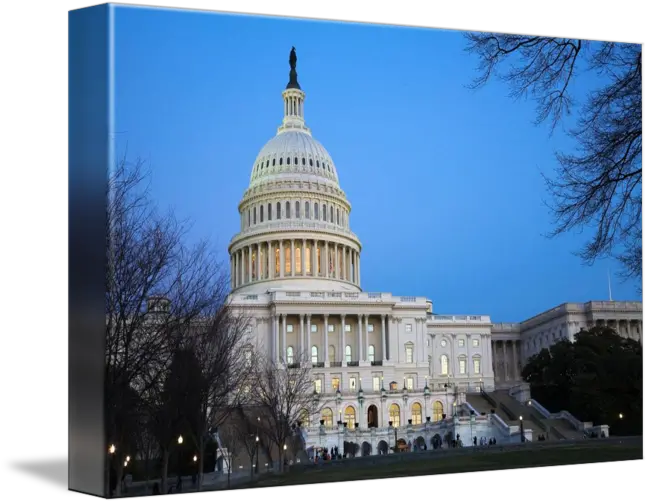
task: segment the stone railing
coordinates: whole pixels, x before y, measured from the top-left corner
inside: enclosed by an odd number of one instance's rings
[[[268,221],[254,225],[236,234],[231,240],[229,245],[233,245],[238,241],[244,238],[251,237],[264,234],[271,231],[324,231],[332,233],[340,234],[356,241],[359,242],[358,237],[350,230],[332,223],[312,220],[283,219]]]
[[[537,411],[547,419],[562,419],[567,421],[576,429],[580,431],[587,430],[593,428],[593,422],[582,422],[575,417],[568,411],[562,411],[555,413],[550,412],[534,399],[529,399],[528,404],[535,408]],[[603,427],[607,425],[599,425]]]
[[[317,301],[324,300],[334,302],[338,301],[347,302],[388,303],[392,304],[400,302],[410,302],[418,304],[426,304],[426,297],[402,296],[404,297],[394,296],[389,293],[363,292],[314,291],[278,291],[270,292],[271,299],[275,301],[286,300],[293,300],[297,297],[299,301]]]
[[[643,308],[642,302],[632,301],[591,301],[582,305],[586,311],[597,310],[627,311],[636,311],[641,312]]]
[[[435,315],[433,314],[428,317],[428,321],[434,323],[477,323],[486,324],[490,323],[490,317],[487,315]]]

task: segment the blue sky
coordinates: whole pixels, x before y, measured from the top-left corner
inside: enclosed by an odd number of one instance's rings
[[[601,261],[589,268],[573,255],[587,235],[574,233],[551,240],[543,236],[552,229],[541,172],[550,174],[555,167],[554,150],[572,147],[562,128],[550,136],[548,126],[534,126],[534,103],[509,99],[508,88],[495,81],[475,92],[465,87],[475,75],[476,59],[464,52],[465,42],[460,32],[218,14],[190,11],[117,7],[115,18],[116,152],[148,160],[152,168],[152,193],[161,208],[172,207],[179,217],[193,220],[190,239],[210,238],[223,259],[228,261],[226,245],[239,228],[237,206],[246,187],[258,151],[275,133],[282,118],[282,91],[288,81],[290,46],[297,47],[299,83],[306,93],[305,118],[315,137],[326,147],[336,164],[341,184],[352,204],[351,226],[362,242],[362,289],[431,297],[437,312],[449,314],[491,314],[493,321],[520,321],[563,302],[608,299],[607,271],[618,271],[615,262]],[[613,279],[613,300],[640,299],[633,283]],[[584,73],[576,80],[575,97],[583,98],[591,82]]]

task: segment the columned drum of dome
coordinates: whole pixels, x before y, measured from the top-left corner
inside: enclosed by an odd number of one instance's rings
[[[283,120],[274,137],[261,149],[252,168],[250,183],[238,207],[240,215],[240,231],[230,241],[231,287],[235,291],[260,292],[272,288],[304,287],[323,290],[360,291],[360,263],[361,243],[350,227],[351,205],[340,186],[336,166],[326,149],[314,138],[305,123],[304,114],[305,94],[298,83],[295,68],[296,62],[295,49],[290,54],[290,81],[283,93]]]

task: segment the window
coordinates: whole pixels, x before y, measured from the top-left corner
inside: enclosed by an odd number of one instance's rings
[[[256,208],[255,206],[253,209],[253,224],[255,225],[257,222],[256,213],[257,215]]]
[[[340,224],[339,214],[339,210],[337,207],[336,214],[337,212],[336,216],[337,224]]]
[[[299,158],[295,157],[295,165],[298,165],[298,159]]]
[[[349,387],[351,390],[355,390],[356,388],[356,377],[353,376],[349,378]]]
[[[301,202],[297,201],[295,203],[295,218],[300,218],[300,203]]]
[[[412,332],[412,324],[406,324],[405,327],[405,332],[409,332],[408,333]]]
[[[287,363],[289,364],[293,364],[294,362],[294,350],[292,346],[288,346],[287,349]]]
[[[287,165],[290,165],[291,159],[290,157],[287,157],[286,161]]]
[[[413,344],[408,342],[405,346],[406,363],[413,363]]]
[[[334,223],[334,208],[332,207],[330,207],[330,222],[333,223]]]
[[[324,425],[327,428],[332,428],[333,424],[333,417],[332,410],[328,408],[326,408],[322,410],[321,414],[321,418],[324,422],[323,426]]]
[[[305,270],[306,274],[311,274],[311,251],[310,247],[305,246]]]
[[[480,342],[479,338],[474,338],[472,342],[473,347],[479,347],[480,343]]]
[[[287,274],[291,274],[291,248],[287,246],[284,250],[285,256],[285,273]]]
[[[312,363],[318,363],[318,350],[316,346],[312,346],[311,351],[311,359]]]
[[[435,401],[432,406],[433,415],[432,416],[432,421],[435,422],[442,420],[444,412],[443,405],[441,401]]]
[[[328,332],[330,333],[334,332],[335,328],[335,326],[333,325],[328,325]]]
[[[310,203],[306,201],[305,204],[305,218],[308,219],[310,218],[309,204]]]
[[[369,345],[368,350],[368,358],[370,362],[374,362],[375,360],[375,346],[373,345]]]
[[[389,387],[391,391],[396,391],[398,388],[398,386],[396,382],[391,382],[389,386]]]
[[[279,160],[279,165],[281,165],[281,167],[283,163],[283,159],[282,156]]]
[[[316,167],[319,168],[320,167],[319,160],[317,160],[316,163]]]
[[[448,358],[446,355],[442,355],[440,358],[441,371],[441,375],[447,375],[448,373]]]
[[[414,425],[418,425],[422,424],[422,411],[421,404],[417,402],[412,405],[412,424]]]
[[[311,158],[309,160],[309,165],[312,166],[313,166],[313,162]]]
[[[315,389],[316,393],[322,393],[322,380],[319,378],[318,377],[315,381]]]
[[[302,165],[305,165],[306,164],[306,160],[303,156],[302,161]]]
[[[480,374],[480,358],[474,358],[473,361],[474,374]]]
[[[368,333],[372,333],[374,330],[374,324],[368,324]]]
[[[251,211],[249,208],[248,213],[248,219],[247,226],[250,226],[251,224]]]
[[[414,378],[411,376],[407,376],[406,379],[406,386],[408,390],[413,390],[414,388]]]
[[[459,363],[459,373],[461,374],[465,374],[466,372],[466,358],[462,357],[460,357],[458,361]]]
[[[282,203],[278,202],[276,204],[276,219],[281,219],[282,214],[281,213],[281,204]]]
[[[287,324],[286,328],[286,332],[288,333],[292,333],[293,331],[293,324]]]
[[[317,324],[312,324],[311,327],[311,331],[312,333],[316,333],[317,331]]]
[[[391,421],[393,427],[398,428],[400,427],[400,409],[398,405],[394,403],[390,405],[389,412],[389,421]]]
[[[344,418],[344,422],[347,422],[347,427],[350,429],[354,429],[355,427],[356,414],[355,410],[352,406],[348,406],[345,411]]]
[[[324,204],[323,203],[322,210],[323,221],[327,221],[327,206]]]
[[[275,166],[276,162],[276,161],[275,157],[273,160],[272,158],[272,166]]]
[[[372,387],[373,391],[379,391],[380,389],[380,377],[378,376],[373,376],[372,379]]]
[[[351,325],[347,324],[345,326],[345,332],[351,332]]]
[[[290,203],[288,200],[285,204],[285,206],[286,218],[289,219],[291,218],[290,208]]]
[[[463,347],[465,346],[465,342],[464,339],[459,339],[458,341],[458,345],[459,347]]]
[[[333,391],[336,391],[340,389],[340,379],[337,377],[333,377],[332,380],[332,387]]]
[[[302,271],[301,258],[301,248],[297,247],[295,249],[295,272],[297,273],[301,273]]]
[[[260,222],[262,223],[264,220],[264,207],[262,204],[260,207]]]
[[[350,345],[346,345],[345,350],[345,354],[346,362],[351,362],[352,360],[352,349]]]
[[[276,248],[274,252],[275,254],[275,272],[276,276],[279,276],[281,267],[280,266],[280,249]]]
[[[314,206],[314,219],[317,220],[319,219],[319,208],[318,203],[315,203]]]
[[[268,205],[268,220],[271,221],[272,219],[272,206],[270,202]]]

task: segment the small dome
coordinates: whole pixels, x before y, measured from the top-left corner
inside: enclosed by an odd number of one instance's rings
[[[266,143],[259,153],[253,166],[250,187],[266,181],[291,177],[296,174],[300,180],[309,175],[317,177],[324,181],[333,181],[336,185],[339,182],[334,164],[329,154],[323,146],[307,132],[297,131],[285,131],[278,134]]]

